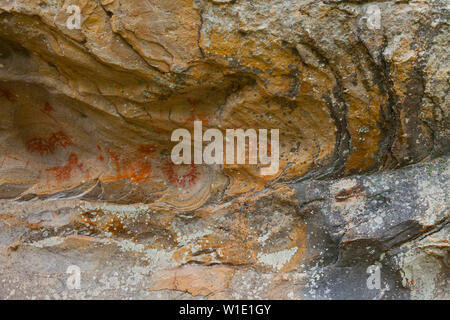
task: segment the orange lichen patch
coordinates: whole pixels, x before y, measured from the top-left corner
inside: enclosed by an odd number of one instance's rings
[[[376,153],[379,148],[378,142],[381,135],[367,137],[363,138],[358,138],[359,134],[356,132],[352,132],[352,130],[349,130],[350,134],[352,134],[352,145],[355,151],[351,153],[346,162],[346,172],[349,173],[354,172],[354,170],[362,171],[367,169],[375,163]]]
[[[4,89],[0,89],[0,95],[7,99],[9,101],[13,103],[17,102],[16,101],[16,99],[14,95],[9,91]]]
[[[103,223],[102,229],[107,231],[108,232],[116,234],[125,234],[127,231],[122,222],[117,217],[113,216],[104,224]]]
[[[359,196],[362,194],[363,190],[361,187],[357,186],[356,186],[349,189],[342,190],[338,192],[335,196],[335,200],[339,202],[341,202],[345,201],[350,198]]]
[[[123,179],[130,179],[134,183],[139,183],[149,179],[151,175],[152,169],[150,162],[144,157],[127,157],[118,152],[107,149],[106,151],[114,165],[116,174],[110,177],[105,178],[104,181],[113,181]]]
[[[79,161],[78,157],[76,153],[71,153],[69,156],[68,160],[66,165],[62,166],[58,166],[50,168],[47,169],[48,172],[53,172],[57,181],[60,182],[66,181],[70,179],[72,174],[73,169],[78,168],[81,172],[82,170],[83,164],[79,162]]]
[[[126,218],[120,218],[115,215],[116,214],[110,213],[105,214],[102,210],[97,210],[89,212],[84,212],[80,215],[76,217],[74,227],[74,228],[78,229],[87,228],[93,233],[109,233],[117,235],[128,235],[128,231],[130,231],[125,224],[126,222]]]
[[[42,138],[37,138],[29,140],[26,144],[26,148],[30,153],[37,152],[42,156],[55,153],[58,146],[64,149],[69,146],[72,146],[73,144],[72,140],[62,131],[58,131],[50,136],[48,139]]]
[[[169,270],[162,270],[155,273],[153,283],[150,290],[176,290],[186,292],[194,296],[206,296],[220,292],[228,288],[235,271],[232,267],[226,266],[213,266],[209,267],[203,266],[187,266]]]
[[[193,164],[189,165],[174,165],[171,161],[167,161],[163,166],[162,170],[168,180],[173,186],[185,188],[191,186],[195,184],[200,174],[197,166]]]
[[[351,136],[351,144],[353,148],[353,152],[348,156],[346,163],[346,172],[351,173],[356,170],[360,171],[368,169],[371,165],[375,164],[376,156],[379,149],[379,144],[382,134],[379,125],[382,104],[386,104],[385,97],[381,96],[379,90],[373,89],[375,92],[368,92],[372,97],[369,101],[365,101],[358,98],[355,93],[346,95],[347,107],[348,105],[347,119],[348,131]]]
[[[90,231],[96,233],[101,231],[102,230],[104,213],[100,210],[94,210],[96,211],[88,212],[84,212],[80,215],[76,216],[74,220],[73,219],[74,227],[74,228],[78,229],[82,228],[86,228],[86,227],[90,229]]]

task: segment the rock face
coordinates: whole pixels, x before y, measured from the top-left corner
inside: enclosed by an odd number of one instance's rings
[[[450,229],[449,181],[450,129],[449,77],[449,9],[447,0],[392,1],[298,0],[97,0],[0,0],[0,298],[28,298],[311,299],[450,299],[449,267]],[[179,128],[193,129],[194,120],[200,120],[205,128],[280,129],[280,170],[273,176],[260,176],[258,165],[174,165],[170,158],[172,132]],[[81,269],[81,289],[67,288],[67,270],[73,264]],[[73,26],[73,5],[80,10],[80,28]]]

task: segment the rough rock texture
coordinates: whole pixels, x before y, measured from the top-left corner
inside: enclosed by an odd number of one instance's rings
[[[0,271],[0,298],[230,298],[311,299],[324,298],[413,299],[450,299],[449,268],[449,153],[450,149],[449,56],[449,4],[447,0],[392,1],[336,0],[70,0],[0,0]],[[276,128],[280,130],[280,171],[274,176],[261,176],[257,165],[176,166],[170,161],[171,131],[181,127],[192,130],[194,120],[202,120],[204,128]],[[68,290],[66,268],[77,264],[81,270],[81,290]],[[67,29],[68,5],[81,7],[81,29]],[[380,267],[382,284],[380,289],[367,288],[368,266]],[[380,8],[380,28],[372,28],[369,6]]]

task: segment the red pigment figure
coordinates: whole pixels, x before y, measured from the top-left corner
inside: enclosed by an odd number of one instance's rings
[[[26,164],[25,167],[25,168],[28,167],[29,162],[28,161],[26,162],[23,160],[16,157],[12,156],[7,153],[3,156],[3,158],[1,163],[1,167],[3,167],[6,160],[9,159],[24,163]]]
[[[67,148],[65,147],[69,146],[73,145],[73,143],[69,137],[62,131],[58,131],[51,136],[49,140],[49,145],[54,146],[60,146],[63,148]]]
[[[57,147],[59,146],[64,149],[68,146],[74,145],[72,141],[63,131],[58,131],[48,138],[49,139],[39,138],[32,139],[27,142],[27,149],[30,153],[37,152],[42,156],[55,153]]]
[[[195,107],[200,103],[203,101],[192,98],[187,98],[188,103],[193,107]]]
[[[101,163],[102,162],[104,161],[104,157],[102,153],[103,151],[100,145],[97,145],[97,149],[98,149],[100,153],[98,157],[98,159]]]
[[[209,121],[209,117],[208,115],[204,113],[200,113],[196,114],[195,110],[202,101],[197,99],[191,98],[187,98],[188,103],[191,105],[190,115],[188,119],[184,122],[184,124],[188,124],[191,123],[196,120],[203,120],[207,125]]]
[[[49,114],[53,111],[54,111],[54,108],[47,102],[44,107],[44,108],[41,109],[42,112],[48,115]]]
[[[76,166],[81,172],[83,165],[79,161],[77,154],[72,152],[69,156],[68,160],[66,165],[62,166],[58,166],[46,169],[48,170],[46,171],[53,172],[54,172],[56,180],[60,182],[65,181],[71,178],[72,171]]]
[[[197,120],[201,120],[205,125],[208,125],[210,116],[204,113],[201,113],[195,114],[194,110],[191,110],[191,112],[189,118],[184,122],[185,126],[187,124],[192,123]]]
[[[149,144],[145,145],[140,145],[137,150],[141,153],[144,154],[149,155],[153,154],[156,150],[156,146],[152,144]]]
[[[58,121],[53,117],[51,113],[54,111],[54,108],[47,102],[43,108],[42,107],[41,112],[45,114],[50,118],[56,122]]]
[[[150,177],[151,173],[151,164],[144,159],[128,158],[117,152],[106,150],[115,166],[116,172],[114,179],[130,179],[134,183],[138,183],[146,180]],[[142,150],[148,152],[147,147]]]
[[[168,180],[172,184],[178,187],[183,188],[194,185],[199,175],[196,165],[192,164],[188,166],[190,170],[184,175],[178,175],[175,171],[173,163],[171,161],[167,161],[162,169]]]
[[[88,168],[87,170],[86,168],[85,175],[86,180],[90,180],[91,175],[90,174],[90,169]]]
[[[201,120],[205,122],[207,125],[209,122],[209,117],[207,114],[201,113],[196,114],[195,112],[195,108],[203,101],[200,100],[191,98],[187,98],[188,103],[191,105],[190,115],[188,119],[184,122],[184,124],[188,124],[191,123],[196,120]]]
[[[11,94],[8,90],[2,89],[0,89],[0,95],[4,97],[9,101],[13,103],[17,102],[16,101],[16,100],[13,94]]]

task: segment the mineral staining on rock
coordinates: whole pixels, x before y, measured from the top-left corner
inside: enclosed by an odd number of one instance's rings
[[[0,211],[0,297],[5,298],[279,298],[291,299],[338,298],[448,298],[449,192],[448,9],[447,1],[319,1],[279,0],[231,1],[187,0],[13,1],[0,0]],[[194,165],[176,166],[170,161],[171,131],[182,127],[192,131],[196,119],[206,128],[280,129],[280,169],[276,175],[260,176],[258,166],[226,165],[222,166]],[[67,266],[78,265],[82,271],[82,289],[75,291],[65,288]],[[383,288],[371,290],[366,285],[368,266],[380,265]],[[80,29],[67,29],[68,5],[79,5],[82,17]],[[379,8],[380,27],[371,18],[373,4]]]

